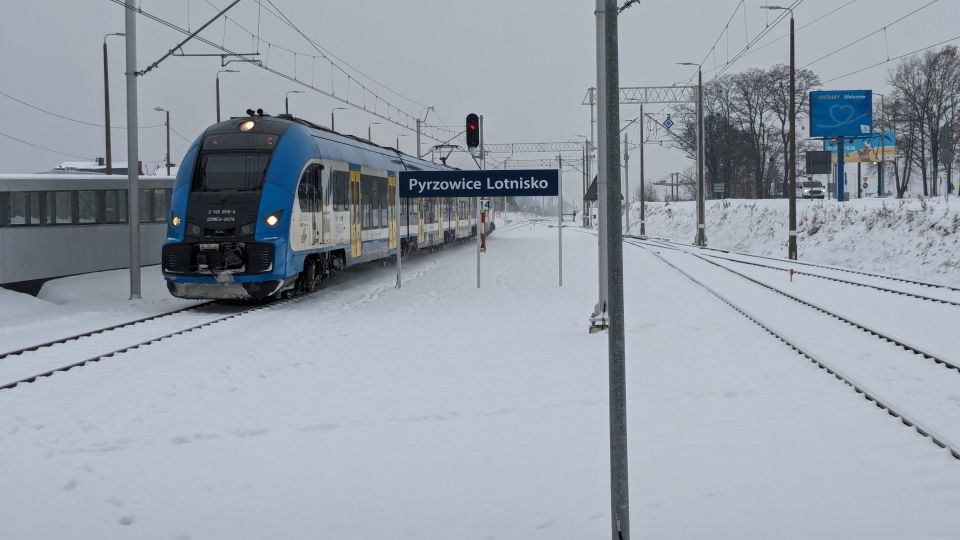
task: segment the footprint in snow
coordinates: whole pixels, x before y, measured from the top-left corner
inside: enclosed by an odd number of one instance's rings
[[[124,516],[118,519],[117,523],[124,526],[128,526],[132,524],[134,522],[135,516],[131,515],[127,515],[129,516]]]

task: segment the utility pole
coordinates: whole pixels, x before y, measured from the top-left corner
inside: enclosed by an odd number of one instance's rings
[[[107,175],[112,175],[112,154],[111,131],[110,108],[109,88],[108,67],[108,61],[107,38],[111,36],[124,36],[124,33],[111,33],[104,36],[103,45],[103,62],[105,107],[104,111],[105,119],[105,163]]]
[[[601,213],[601,222],[606,221],[606,256],[608,260],[609,325],[608,338],[610,459],[611,475],[611,539],[616,540],[630,540],[626,402],[622,238],[619,212]],[[605,168],[605,189],[598,189],[598,199],[606,201],[606,209],[610,209],[620,201],[619,124],[618,9],[616,0],[596,0],[598,43],[602,43],[602,70],[600,100],[601,122],[600,139],[602,164]]]
[[[794,13],[792,8],[780,6],[769,6],[760,6],[769,10],[788,10],[790,14],[790,71],[789,94],[789,147],[787,163],[788,171],[788,184],[787,188],[788,194],[788,259],[797,260],[796,219],[796,172],[797,168],[796,157],[796,105],[795,66]]]
[[[697,122],[697,207],[698,220],[697,229],[696,245],[700,247],[706,247],[705,220],[704,166],[704,144],[703,101],[702,65],[698,65],[698,89]]]
[[[640,186],[641,190],[640,223],[640,237],[646,237],[645,226],[645,192],[644,149],[644,140],[645,136],[644,131],[644,120],[643,103],[640,106],[640,149]]]
[[[880,166],[878,170],[878,180],[877,197],[883,197],[883,191],[885,167],[885,127],[886,129],[885,119],[884,94],[879,94],[881,98],[881,118],[880,141],[881,141]]]
[[[139,172],[138,141],[136,26],[135,0],[125,0],[126,76],[127,110],[128,183],[127,196],[128,208],[130,272],[130,299],[139,299],[141,295],[139,211],[139,192],[138,188]]]

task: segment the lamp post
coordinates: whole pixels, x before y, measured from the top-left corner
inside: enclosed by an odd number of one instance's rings
[[[788,188],[789,214],[788,233],[788,259],[797,260],[796,219],[796,96],[795,71],[794,13],[792,8],[781,6],[760,6],[769,10],[786,10],[790,12],[790,73],[789,96],[789,147],[787,168],[789,172],[788,177],[789,181]]]
[[[347,108],[345,107],[334,107],[331,111],[331,130],[335,130],[335,118],[334,114],[336,110],[347,110]]]
[[[112,161],[110,111],[108,71],[107,38],[111,36],[125,36],[125,33],[111,33],[105,35],[103,41],[103,60],[104,82],[104,91],[105,107],[104,111],[105,119],[105,156],[106,174],[112,174]]]
[[[371,129],[372,125],[381,125],[381,123],[379,122],[373,122],[368,124],[368,141],[372,143],[372,133]]]
[[[704,139],[703,134],[703,126],[702,65],[698,63],[686,62],[682,62],[678,65],[694,66],[698,67],[697,115],[697,226],[697,231],[695,239],[695,245],[702,247],[706,247],[705,222],[705,202],[704,185],[703,154]]]
[[[293,90],[291,91],[287,91],[285,95],[285,112],[288,116],[290,114],[289,109],[289,95],[293,93],[294,94],[302,94],[305,92],[301,90]]]
[[[165,113],[166,139],[166,156],[165,161],[168,177],[170,174],[171,165],[170,158],[170,112],[162,107],[155,107],[155,111]]]
[[[237,70],[218,70],[216,78],[216,119],[218,124],[221,120],[220,92],[220,84],[219,73],[237,73]]]

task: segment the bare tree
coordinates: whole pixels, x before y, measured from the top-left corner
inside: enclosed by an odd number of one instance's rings
[[[778,122],[781,144],[784,149],[788,148],[789,134],[789,118],[790,100],[789,89],[790,67],[783,64],[779,64],[772,67],[769,72],[773,85],[770,97],[770,106]],[[796,108],[795,113],[798,117],[807,114],[809,91],[822,85],[820,78],[813,71],[800,69],[795,73],[795,100]],[[788,173],[789,169],[784,162],[783,173],[783,194],[787,193]],[[784,152],[785,156],[788,152]]]
[[[733,76],[734,99],[734,113],[741,129],[748,134],[750,143],[752,172],[756,198],[764,198],[769,196],[770,190],[768,183],[768,163],[770,155],[776,151],[772,146],[772,136],[773,132],[771,121],[774,116],[770,96],[773,90],[773,78],[769,72],[759,69],[751,69]]]

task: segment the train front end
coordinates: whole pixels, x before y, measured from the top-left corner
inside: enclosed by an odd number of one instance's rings
[[[301,161],[302,144],[296,144],[297,135],[289,122],[267,117],[250,117],[229,120],[210,127],[189,149],[182,162],[173,191],[166,239],[162,253],[162,271],[169,290],[175,297],[195,299],[259,299],[278,295],[290,282],[285,269],[292,194],[284,181],[289,174],[286,164]]]

